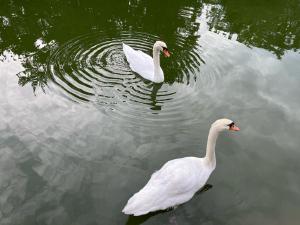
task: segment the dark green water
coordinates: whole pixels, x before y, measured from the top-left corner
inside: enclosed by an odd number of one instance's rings
[[[0,0],[0,225],[137,225],[193,225],[198,224],[213,225],[251,225],[255,224],[274,225],[297,225],[300,220],[300,138],[300,75],[300,2],[296,0],[248,1],[244,0],[180,1],[118,1],[62,0],[36,1]],[[233,119],[242,130],[238,133],[222,134],[217,143],[217,167],[208,182],[214,187],[172,211],[135,218],[120,213],[130,196],[142,187],[153,172],[170,159],[186,156],[204,156],[208,128],[212,122],[221,117]],[[152,44],[159,39],[164,40],[168,45],[173,57],[161,59],[166,81],[161,85],[153,85],[131,71],[124,57],[121,46],[122,41],[151,55]]]

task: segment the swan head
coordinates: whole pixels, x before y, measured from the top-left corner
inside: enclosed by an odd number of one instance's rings
[[[223,119],[219,119],[214,122],[211,126],[213,128],[217,130],[218,131],[230,130],[233,131],[238,131],[240,130],[235,124],[232,120],[224,118]]]
[[[162,51],[166,57],[169,57],[170,55],[170,53],[165,42],[161,41],[156,41],[153,47],[153,49],[160,51]]]

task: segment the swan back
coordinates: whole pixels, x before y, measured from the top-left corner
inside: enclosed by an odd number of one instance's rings
[[[202,158],[190,157],[186,157],[184,158],[176,159],[166,162],[161,169],[153,174],[147,184],[138,192],[130,198],[123,210],[124,213],[128,214],[132,214],[136,216],[145,214],[149,212],[166,209],[173,206],[181,204],[191,199],[196,192],[205,184],[209,176],[213,170],[207,167],[206,166]]]

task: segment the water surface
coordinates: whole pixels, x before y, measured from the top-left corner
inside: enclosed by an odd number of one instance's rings
[[[39,1],[21,2],[12,0],[2,2],[0,10],[0,218],[1,224],[25,225],[72,224],[76,225],[117,224],[189,225],[200,224],[298,224],[300,205],[299,153],[300,114],[300,76],[299,1],[237,1],[233,0],[207,1],[95,1]],[[217,144],[217,168],[208,181],[214,188],[195,197],[187,203],[171,211],[134,218],[123,215],[121,211],[130,196],[144,185],[152,173],[167,161],[179,157],[204,155],[207,135],[211,122],[222,117],[233,119],[241,129],[240,133],[221,134]],[[154,42],[159,39],[165,41],[172,54],[170,58],[160,58],[165,75],[165,83],[157,85],[145,80],[130,70],[122,50],[122,42],[150,54]]]

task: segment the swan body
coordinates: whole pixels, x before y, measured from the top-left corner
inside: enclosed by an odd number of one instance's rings
[[[160,170],[153,173],[147,184],[138,192],[131,197],[128,201],[122,212],[126,214],[130,214],[137,216],[160,210],[164,210],[168,208],[176,206],[188,201],[192,198],[197,191],[205,185],[210,175],[216,167],[215,150],[215,146],[217,138],[220,132],[224,130],[233,130],[237,131],[239,130],[230,119],[220,119],[213,123],[210,129],[207,144],[206,154],[204,158],[191,157],[187,157],[171,160],[165,163]]]
[[[153,58],[150,56],[139,50],[135,50],[129,46],[123,43],[123,50],[130,67],[132,70],[142,76],[142,77],[155,83],[160,83],[164,81],[164,75],[163,71],[160,66],[160,51],[164,51],[162,52],[169,58],[170,54],[165,43],[161,41],[156,41],[153,47]]]

